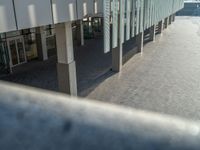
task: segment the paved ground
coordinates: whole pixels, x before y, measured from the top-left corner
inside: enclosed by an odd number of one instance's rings
[[[139,109],[154,111],[186,118],[191,119],[200,119],[200,18],[194,18],[184,17],[182,18],[177,18],[175,23],[166,30],[164,31],[163,36],[157,36],[155,43],[148,43],[145,47],[143,56],[137,55],[132,58],[129,62],[125,64],[121,73],[108,78],[98,86],[87,97],[89,98],[132,107]]]
[[[176,19],[176,22],[163,32],[163,36],[158,35],[155,43],[149,43],[145,45],[143,55],[138,54],[133,57],[125,64],[121,73],[117,74],[110,71],[111,63],[111,53],[103,54],[102,44],[102,40],[98,39],[87,41],[86,46],[77,48],[75,54],[77,62],[77,72],[79,96],[95,99],[102,101],[133,107],[138,109],[142,109],[180,116],[192,119],[200,119],[200,18],[181,17]],[[56,91],[58,90],[56,68],[56,57],[52,57],[47,62],[42,62],[34,61],[18,68],[15,74],[2,78],[4,80],[47,89]],[[134,46],[133,42],[129,42],[124,46],[126,55],[124,61],[125,61],[137,52],[135,50],[131,50]]]

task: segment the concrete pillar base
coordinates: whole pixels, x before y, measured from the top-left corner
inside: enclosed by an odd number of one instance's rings
[[[156,33],[156,25],[152,25],[154,26],[150,27],[150,40],[154,42],[155,41]]]
[[[163,30],[163,20],[161,20],[158,24],[158,33],[161,34],[162,34]]]
[[[143,53],[144,39],[144,33],[142,32],[143,33],[139,33],[136,37],[136,42],[138,50],[138,52],[139,52]]]
[[[57,63],[57,69],[58,83],[59,91],[65,93],[75,96],[77,96],[77,87],[76,70],[76,65],[75,61],[74,61],[69,64]]]
[[[122,46],[121,47],[119,46],[117,47],[112,49],[112,71],[119,72],[121,71],[122,67],[123,63],[122,65],[123,61]]]

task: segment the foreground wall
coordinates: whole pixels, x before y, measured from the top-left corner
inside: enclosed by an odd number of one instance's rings
[[[54,93],[50,93],[13,85],[9,85],[1,82],[0,85],[0,133],[0,146],[2,150],[42,150],[47,149],[70,150],[151,150],[155,149],[160,150],[199,150],[200,146],[200,126],[199,122],[192,122],[154,113],[134,110],[129,108],[125,108],[92,101],[83,100]]]

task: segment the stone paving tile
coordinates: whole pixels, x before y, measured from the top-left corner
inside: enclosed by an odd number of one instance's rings
[[[113,103],[150,111],[158,112],[185,118],[199,120],[200,118],[200,18],[194,17],[177,17],[176,22],[171,25],[167,30],[165,30],[162,36],[157,36],[156,42],[152,42],[145,45],[143,55],[138,54],[126,63],[123,68],[121,73],[113,75],[97,86],[86,98],[94,99],[106,102]]]

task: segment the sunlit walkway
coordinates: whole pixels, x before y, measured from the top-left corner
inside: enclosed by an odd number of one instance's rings
[[[156,43],[148,43],[144,48],[144,52],[143,56],[137,55],[132,58],[123,68],[122,72],[119,74],[115,74],[108,78],[97,86],[94,91],[89,94],[87,98],[95,99],[127,106],[133,107],[138,109],[142,109],[170,114],[188,118],[189,119],[200,119],[200,18],[181,17],[183,18],[176,18],[176,22],[163,32],[163,36],[156,36]]]

